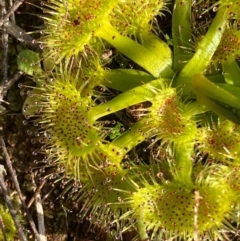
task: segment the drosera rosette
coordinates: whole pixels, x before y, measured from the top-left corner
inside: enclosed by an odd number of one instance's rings
[[[141,240],[148,238],[147,232],[151,234],[151,241],[155,238],[162,239],[169,239],[173,237],[178,237],[185,240],[192,239],[196,233],[198,237],[204,237],[213,240],[221,237],[221,233],[218,231],[226,226],[226,229],[234,229],[227,221],[232,218],[232,206],[236,199],[231,189],[224,179],[220,178],[212,183],[212,180],[208,178],[194,180],[192,183],[188,183],[174,179],[170,181],[166,180],[162,185],[156,182],[153,176],[153,182],[149,182],[143,181],[144,187],[139,189],[136,184],[136,190],[130,199],[133,211],[132,215],[138,220],[140,220],[140,229],[139,233],[142,234]]]
[[[203,152],[208,154],[210,158],[217,160],[215,161],[227,162],[232,163],[232,162],[237,164],[239,162],[240,154],[240,131],[239,126],[235,124],[230,121],[218,118],[217,122],[213,122],[209,124],[206,124],[200,128],[198,128],[198,134],[196,138],[198,144],[197,148]]]
[[[166,69],[166,65],[163,65],[164,61],[159,61],[154,53],[130,38],[125,36],[122,36],[111,24],[108,16],[112,10],[120,1],[115,0],[107,1],[109,0],[91,2],[87,1],[76,2],[75,0],[67,1],[69,2],[56,0],[44,4],[43,11],[47,14],[42,16],[42,17],[46,22],[44,29],[42,30],[43,35],[40,41],[44,45],[47,50],[45,57],[47,59],[48,57],[53,58],[53,61],[58,62],[65,58],[69,59],[73,56],[77,56],[80,54],[87,58],[89,51],[95,52],[99,55],[103,54],[96,51],[99,50],[99,45],[103,44],[101,39],[105,40],[123,54],[142,67],[156,78]],[[168,65],[165,75],[172,76],[172,71]],[[162,48],[163,52],[165,48],[169,49],[167,45],[163,45]]]

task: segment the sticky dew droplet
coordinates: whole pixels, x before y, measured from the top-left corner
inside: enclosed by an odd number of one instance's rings
[[[44,157],[42,161],[44,163],[48,163],[49,161],[50,160],[46,157]],[[56,175],[52,175],[53,178],[56,178]]]
[[[36,151],[32,151],[32,155],[37,156],[38,154],[39,153],[35,150]]]
[[[97,193],[98,191],[98,189],[96,188],[94,188],[92,189],[94,193]]]
[[[32,98],[34,95],[33,91],[27,91],[27,93],[28,97]]]
[[[159,172],[158,174],[157,172],[157,177],[160,178],[161,178],[165,175],[161,172]]]
[[[24,96],[25,95],[25,91],[23,90],[21,90],[20,93],[21,96]]]
[[[114,235],[115,240],[119,240],[120,238],[120,234],[115,234],[115,237]]]
[[[36,140],[35,139],[31,139],[31,143],[34,144],[36,144]]]
[[[47,139],[51,139],[51,135],[47,130],[46,132],[45,130],[44,135]]]
[[[33,124],[36,128],[39,124],[37,121],[34,121]]]
[[[44,138],[40,138],[39,141],[40,144],[44,144],[45,142]]]
[[[28,110],[29,106],[27,105],[26,104],[23,108],[23,112],[26,112]]]
[[[108,177],[105,179],[106,183],[110,183],[111,182],[111,178]]]
[[[40,136],[40,133],[37,131],[35,131],[34,134],[37,138],[38,137]]]
[[[33,131],[28,129],[27,132],[28,137],[29,136],[33,135]]]
[[[28,121],[27,120],[23,120],[23,125],[26,125],[24,126],[28,125]]]

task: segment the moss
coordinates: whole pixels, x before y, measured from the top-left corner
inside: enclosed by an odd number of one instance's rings
[[[0,205],[0,216],[3,227],[4,230],[3,230],[6,236],[7,240],[13,240],[16,235],[17,231],[16,227],[15,226],[14,222],[8,210],[2,205]],[[5,240],[2,232],[0,232],[0,240],[4,241]]]

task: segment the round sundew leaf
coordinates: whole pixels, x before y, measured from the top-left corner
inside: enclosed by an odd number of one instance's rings
[[[91,120],[88,113],[92,107],[91,95],[82,97],[85,93],[84,85],[82,86],[79,80],[79,75],[70,74],[64,70],[59,70],[59,73],[54,73],[52,78],[45,81],[40,88],[36,88],[28,92],[28,96],[23,107],[23,112],[25,116],[35,116],[39,125],[43,129],[40,139],[42,139],[46,147],[44,151],[47,153],[50,159],[57,159],[59,166],[64,168],[65,172],[69,175],[79,179],[83,176],[84,172],[87,173],[85,166],[88,165],[89,160],[95,160],[102,141],[101,126]]]
[[[153,102],[150,113],[150,117],[153,121],[152,125],[155,125],[156,129],[157,137],[159,139],[163,139],[170,142],[177,143],[191,143],[195,139],[196,133],[197,128],[195,122],[191,118],[191,114],[185,114],[184,109],[184,105],[179,99],[174,89],[168,88],[161,96],[157,95]]]
[[[196,173],[195,175],[201,176],[202,174],[202,178],[206,178],[210,173],[212,179],[218,180],[221,179],[225,181],[230,187],[235,194],[237,201],[239,204],[240,192],[240,166],[238,165],[234,165],[237,163],[233,162],[227,166],[228,165],[223,165],[219,163],[216,164],[214,163],[209,166],[203,171],[203,167],[199,168]]]
[[[201,234],[206,231],[216,230],[214,229],[221,227],[228,215],[226,214],[231,211],[231,207],[235,200],[234,194],[229,185],[224,183],[222,178],[218,182],[216,179],[216,183],[206,183],[187,185],[177,181],[162,185],[155,184],[153,185],[147,185],[143,188],[136,191],[132,197],[132,206],[135,211],[136,218],[141,217],[147,228],[149,230],[162,228],[174,235],[178,235],[184,237],[187,235],[191,237],[194,231],[194,220],[196,213],[196,205],[198,206],[197,210],[199,234]]]
[[[237,160],[240,156],[240,133],[239,126],[227,120],[219,120],[219,122],[214,126],[212,128],[208,127],[203,127],[198,130],[199,135],[198,136],[198,144],[199,144],[198,148],[203,151],[207,153],[212,157],[219,160],[223,161],[227,159]]]
[[[39,56],[38,54],[30,50],[24,50],[19,53],[17,61],[18,67],[18,69],[29,75],[33,75],[35,73],[40,73],[41,71],[40,61]]]
[[[64,80],[58,79],[53,86],[49,85],[48,87],[49,89],[43,97],[42,100],[42,106],[43,112],[42,116],[44,119],[44,125],[48,128],[54,142],[54,143],[58,148],[58,150],[64,150],[70,153],[74,156],[79,156],[83,157],[88,153],[95,148],[96,143],[100,140],[98,128],[93,125],[92,122],[88,116],[88,111],[91,107],[91,100],[87,97],[82,98],[75,83],[70,80],[68,82],[65,78]]]
[[[87,55],[94,48],[95,52],[101,43],[94,38],[105,22],[108,22],[108,15],[112,9],[119,1],[114,0],[92,1],[87,1],[85,0],[76,2],[75,0],[61,1],[57,0],[55,1],[50,1],[43,5],[46,5],[45,12],[49,13],[45,17],[45,29],[43,30],[44,34],[41,40],[42,40],[48,52],[44,55],[52,58],[58,62],[65,57],[68,58],[72,56],[76,56],[79,52],[83,52]]]
[[[142,33],[150,31],[154,27],[148,23],[153,20],[158,15],[160,11],[164,6],[164,1],[147,0],[143,1],[135,0],[120,1],[114,8],[112,12],[110,13],[109,17],[113,25],[120,33],[124,35],[135,36],[139,37]]]
[[[220,61],[221,64],[223,61],[227,61],[230,58],[235,58],[239,57],[240,53],[239,47],[240,45],[240,32],[235,25],[232,28],[226,29],[221,40],[217,49],[213,56],[212,60],[213,64],[217,65]]]

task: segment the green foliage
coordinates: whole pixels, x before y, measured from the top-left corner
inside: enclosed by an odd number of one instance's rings
[[[19,54],[17,59],[18,69],[29,75],[34,75],[32,74],[37,73],[41,72],[39,55],[36,53],[30,50],[22,50]]]
[[[0,216],[1,220],[7,240],[14,240],[14,238],[17,232],[16,228],[14,224],[14,222],[10,214],[6,208],[2,205],[0,205]],[[0,232],[0,240],[3,241],[5,240],[2,232]]]
[[[121,123],[117,122],[117,123],[112,130],[110,135],[109,136],[112,141],[114,139],[121,135],[121,128],[123,128],[123,125]]]

